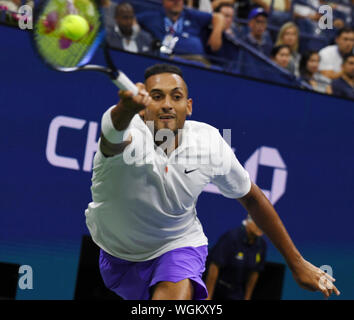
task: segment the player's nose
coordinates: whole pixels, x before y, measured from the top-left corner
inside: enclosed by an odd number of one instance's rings
[[[173,104],[170,98],[168,97],[167,96],[162,105],[162,108],[164,112],[168,112],[172,110],[173,108]]]

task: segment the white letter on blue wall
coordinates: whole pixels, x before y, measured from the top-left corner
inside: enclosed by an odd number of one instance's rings
[[[77,159],[63,156],[56,154],[56,148],[58,136],[59,128],[64,127],[74,129],[78,129],[78,130],[82,129],[86,122],[86,120],[79,119],[63,116],[58,116],[54,118],[50,124],[49,129],[47,144],[46,151],[46,156],[49,163],[55,166],[77,170],[81,169],[80,168]]]

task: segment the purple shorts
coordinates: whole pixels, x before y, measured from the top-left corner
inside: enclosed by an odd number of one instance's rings
[[[100,271],[104,282],[107,288],[111,290],[124,299],[131,300],[147,300],[151,298],[150,293],[150,288],[160,281],[164,281],[177,282],[187,278],[191,280],[194,287],[194,295],[193,300],[204,300],[208,295],[206,287],[202,279],[202,275],[205,269],[205,261],[208,254],[208,246],[201,246],[199,247],[185,247],[172,250],[154,259],[141,262],[133,262],[121,259],[113,256],[101,249],[100,253],[99,262]]]

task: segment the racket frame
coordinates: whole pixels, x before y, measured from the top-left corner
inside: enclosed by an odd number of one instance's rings
[[[48,67],[54,70],[61,72],[91,71],[101,72],[109,76],[113,83],[122,90],[128,90],[132,91],[134,95],[138,95],[138,89],[135,85],[122,71],[117,69],[109,53],[109,48],[105,40],[106,34],[101,10],[96,0],[90,0],[99,14],[100,27],[97,33],[97,35],[94,41],[90,47],[88,47],[83,57],[75,67],[66,67],[56,66],[50,63],[39,51],[36,44],[34,28],[30,33],[31,42],[35,51],[39,57],[45,64]],[[101,47],[103,47],[105,60],[107,67],[100,65],[89,64],[95,53]],[[42,0],[35,8],[33,16],[34,22],[34,26],[38,23],[47,3],[52,0]]]

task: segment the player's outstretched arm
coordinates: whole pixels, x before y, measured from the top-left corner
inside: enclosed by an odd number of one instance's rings
[[[270,239],[283,256],[292,272],[294,278],[301,287],[311,291],[321,291],[325,297],[329,297],[333,291],[337,295],[341,294],[338,290],[332,283],[336,280],[304,259],[293,243],[277,213],[272,205],[255,183],[252,184],[250,192],[245,196],[239,199],[239,202],[243,205],[257,225]]]
[[[120,100],[116,106],[109,111],[109,109],[104,115],[102,119],[102,128],[100,148],[101,152],[106,156],[109,157],[123,152],[126,146],[131,143],[131,136],[127,141],[123,141],[123,132],[129,125],[133,117],[140,111],[145,109],[150,102],[151,98],[145,88],[144,84],[140,83],[135,84],[139,90],[138,94],[134,97],[132,92],[123,90],[119,91]]]

